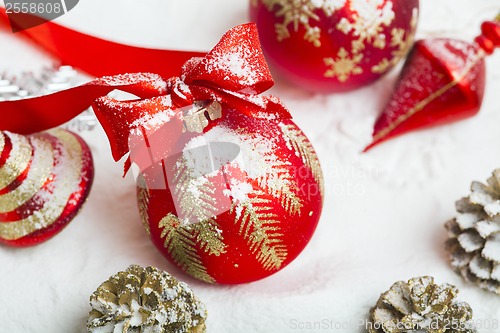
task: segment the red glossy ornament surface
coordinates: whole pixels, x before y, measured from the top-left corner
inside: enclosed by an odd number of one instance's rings
[[[24,136],[0,131],[0,242],[11,246],[20,247],[36,245],[51,238],[61,231],[77,215],[88,195],[92,184],[94,172],[91,153],[87,145],[78,135],[62,129],[51,130],[51,131]]]
[[[318,92],[337,92],[355,89],[373,82],[393,67],[406,53],[412,44],[418,18],[419,0],[343,0],[339,1],[313,0],[250,0],[250,18],[258,24],[261,42],[267,57],[271,64],[285,79],[306,89]]]
[[[322,175],[318,159],[311,145],[300,129],[290,119],[282,122],[261,120],[248,117],[236,111],[224,109],[223,118],[210,126],[203,136],[188,136],[189,140],[181,140],[178,147],[182,153],[163,168],[161,163],[147,170],[142,176],[147,180],[138,187],[139,208],[145,224],[155,245],[164,256],[194,277],[210,283],[235,284],[255,281],[268,276],[284,268],[299,255],[313,236],[322,210]],[[204,156],[198,156],[190,164],[187,158],[198,140],[207,140],[212,146],[216,143],[231,143],[240,147],[238,157],[209,175],[193,176],[193,167],[200,164]],[[184,175],[173,187],[169,179],[169,188],[157,188],[166,170],[167,174]],[[182,226],[180,216],[187,211],[187,219],[199,218],[200,222]],[[211,154],[214,161],[228,152],[213,148]]]
[[[482,35],[476,38],[476,43],[472,44],[464,41],[449,39],[430,39],[417,41],[405,64],[394,91],[384,111],[377,120],[374,128],[373,141],[366,149],[367,150],[384,141],[412,130],[448,123],[473,116],[479,112],[483,98],[485,86],[485,66],[484,57],[493,52],[495,48],[500,46],[500,21],[489,21],[482,24]]]

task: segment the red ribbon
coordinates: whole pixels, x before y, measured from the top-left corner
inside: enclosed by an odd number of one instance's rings
[[[41,20],[37,16],[26,14],[11,14],[9,19],[4,8],[0,8],[0,29],[4,23],[6,28],[10,25],[21,32],[16,33],[27,37],[53,55],[65,65],[70,65],[97,77],[137,72],[153,72],[165,77],[177,76],[179,68],[190,58],[204,56],[204,52],[196,52],[154,49],[137,47],[121,44],[101,39],[72,30],[50,21],[38,26],[23,31],[23,26],[33,21]]]
[[[64,123],[94,103],[94,109],[109,138],[115,160],[121,159],[129,150],[128,135],[139,125],[134,125],[135,121],[149,115],[170,109],[175,111],[196,101],[210,100],[220,102],[224,107],[234,109],[251,117],[277,121],[283,119],[291,118],[290,114],[277,98],[259,95],[269,89],[274,83],[261,49],[255,24],[251,23],[238,26],[227,32],[216,46],[203,58],[193,58],[185,63],[179,77],[173,77],[165,81],[160,75],[149,73],[127,74],[100,78],[81,86],[45,96],[16,101],[0,102],[0,130],[7,130],[19,133],[29,133],[41,131]],[[138,96],[143,100],[119,102],[107,97],[97,98],[105,95],[115,89],[120,89]]]

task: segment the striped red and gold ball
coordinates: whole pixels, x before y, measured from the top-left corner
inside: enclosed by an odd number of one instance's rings
[[[0,132],[0,242],[9,245],[19,247],[36,245],[51,238],[61,231],[78,214],[90,191],[94,174],[92,155],[88,146],[77,134],[61,129],[55,129],[50,131],[25,136],[7,132]]]

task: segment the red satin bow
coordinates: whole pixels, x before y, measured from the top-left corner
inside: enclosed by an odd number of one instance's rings
[[[29,133],[41,131],[64,123],[77,115],[93,103],[97,115],[109,138],[115,160],[121,159],[129,150],[128,143],[128,135],[134,128],[134,121],[142,118],[146,115],[171,110],[177,110],[196,101],[209,100],[220,102],[223,106],[237,110],[251,117],[273,120],[292,118],[289,113],[279,100],[273,97],[260,95],[274,84],[261,49],[255,24],[251,23],[238,26],[227,32],[216,46],[204,58],[193,58],[185,63],[180,76],[171,78],[166,81],[158,75],[150,73],[127,74],[100,78],[81,86],[45,96],[16,101],[0,102],[0,130],[7,130],[19,133]],[[136,95],[143,99],[138,101],[119,102],[106,97],[100,98],[115,89],[119,89]]]
[[[216,100],[231,106],[252,117],[258,117],[260,112],[267,114],[274,114],[279,118],[290,118],[289,113],[279,100],[268,96],[259,95],[272,87],[274,82],[260,46],[256,25],[253,22],[235,27],[226,33],[215,47],[204,58],[193,58],[184,64],[180,77],[175,77],[168,80],[167,88],[175,106],[182,107],[192,104],[195,100]]]

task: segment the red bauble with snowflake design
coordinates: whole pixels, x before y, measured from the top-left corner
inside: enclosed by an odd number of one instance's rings
[[[419,0],[250,0],[250,18],[257,23],[263,48],[270,63],[287,80],[309,90],[317,92],[338,92],[351,90],[369,84],[391,69],[407,52],[412,43],[418,19]]]
[[[224,109],[222,118],[209,126],[204,134],[188,136],[178,144],[179,154],[146,170],[142,175],[138,187],[139,206],[144,223],[154,244],[166,258],[194,277],[210,283],[235,284],[256,281],[281,270],[297,257],[309,242],[316,228],[322,209],[323,181],[319,162],[311,144],[300,129],[290,120],[279,121],[261,120],[245,116],[234,110]],[[163,186],[165,174],[168,179],[167,186]]]

